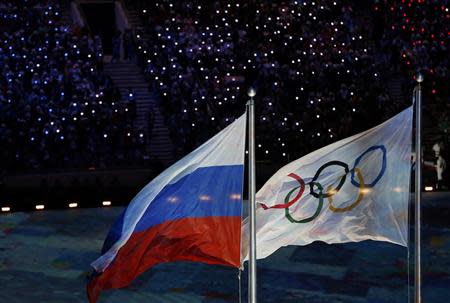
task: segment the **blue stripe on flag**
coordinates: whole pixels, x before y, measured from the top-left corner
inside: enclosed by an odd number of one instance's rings
[[[202,167],[185,176],[173,184],[169,184],[160,192],[149,206],[135,228],[135,232],[143,231],[155,225],[168,221],[191,217],[228,216],[241,216],[242,207],[243,177],[244,169],[243,165],[231,165],[227,166],[220,166]],[[113,225],[105,241],[102,251],[107,251],[121,236],[125,211]]]

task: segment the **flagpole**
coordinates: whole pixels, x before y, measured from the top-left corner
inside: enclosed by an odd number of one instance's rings
[[[417,84],[414,90],[416,117],[416,138],[415,147],[416,151],[415,192],[415,303],[421,303],[421,209],[422,187],[422,120],[422,97],[421,82],[423,82],[423,77],[420,73],[417,77]]]
[[[255,147],[255,136],[254,121],[255,117],[254,108],[254,102],[253,97],[257,94],[254,88],[250,88],[248,92],[250,99],[247,104],[249,119],[248,145],[249,151],[249,185],[248,189],[249,209],[249,231],[250,235],[249,252],[249,280],[248,299],[248,303],[257,303],[256,286],[257,277],[256,268],[256,233],[255,198]]]

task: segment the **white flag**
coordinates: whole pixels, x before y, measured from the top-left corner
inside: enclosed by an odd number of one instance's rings
[[[275,173],[259,191],[256,196],[257,203],[256,218],[257,259],[265,258],[281,247],[289,245],[306,245],[314,241],[322,241],[329,243],[355,242],[369,239],[380,241],[385,241],[407,246],[408,206],[410,187],[412,128],[412,106],[391,119],[369,130],[324,147],[288,164]],[[243,224],[243,244],[248,238],[248,219]],[[242,245],[241,261],[248,259],[247,245]]]

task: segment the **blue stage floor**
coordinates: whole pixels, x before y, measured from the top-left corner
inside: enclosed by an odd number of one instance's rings
[[[65,303],[86,302],[85,285],[90,262],[97,258],[108,229],[123,208],[103,208],[99,209],[81,209],[0,215],[0,302],[15,303],[58,302]],[[283,248],[267,259],[258,262],[259,302],[294,303],[300,302],[317,303],[354,303],[359,302],[387,303],[408,302],[407,277],[407,248],[381,242],[366,241],[361,243],[352,243],[340,245],[329,245],[317,243],[304,247],[293,247]],[[237,270],[224,267],[190,263],[175,263],[157,266],[140,277],[128,289],[103,292],[99,302],[118,302],[122,303],[145,302],[239,302]],[[450,295],[450,222],[448,218],[450,206],[450,193],[425,194],[424,208],[423,249],[423,303],[448,302]],[[247,272],[242,275],[242,302],[246,302]]]

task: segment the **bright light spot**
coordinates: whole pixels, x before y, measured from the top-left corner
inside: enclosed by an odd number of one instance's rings
[[[199,198],[200,201],[210,201],[211,199],[211,197],[207,195],[200,195]]]
[[[338,192],[334,189],[329,189],[331,190],[327,191],[327,194],[333,195],[337,193]]]
[[[110,206],[112,204],[111,201],[103,201],[102,204],[104,206]]]
[[[369,194],[371,191],[371,189],[369,188],[364,188],[359,191],[364,194]]]
[[[10,207],[2,207],[1,210],[3,212],[9,212],[11,210]]]
[[[43,205],[36,205],[35,208],[37,210],[42,210],[46,207]]]
[[[173,203],[172,204],[177,202],[178,200],[178,198],[174,196],[170,196],[172,197],[168,197],[167,200],[169,203]]]
[[[235,200],[240,200],[241,198],[241,194],[231,194],[230,197],[230,199]]]
[[[433,187],[431,186],[426,186],[425,189],[425,191],[429,191],[427,192],[432,191],[433,191]]]
[[[395,192],[403,192],[403,189],[400,187],[394,187],[393,190]]]
[[[69,208],[74,208],[78,207],[78,204],[76,203],[69,203]]]

